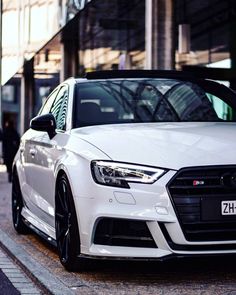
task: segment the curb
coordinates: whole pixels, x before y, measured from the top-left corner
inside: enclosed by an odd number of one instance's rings
[[[16,243],[4,232],[0,228],[0,244],[10,257],[14,259],[17,264],[25,271],[27,275],[33,279],[40,289],[46,293],[43,294],[62,295],[73,295],[75,294],[71,289],[67,287],[59,280],[53,276],[50,272],[34,259],[28,255],[22,247]]]

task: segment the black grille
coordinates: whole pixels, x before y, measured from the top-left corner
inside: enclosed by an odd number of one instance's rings
[[[94,239],[94,244],[108,245],[113,246],[138,247],[153,248],[157,248],[156,244],[154,241],[146,224],[146,222],[142,221],[137,221],[122,219],[107,218],[103,218],[99,220],[96,229]]]
[[[169,245],[171,249],[179,251],[214,251],[231,250],[235,250],[236,248],[236,244],[211,244],[191,245],[183,245],[174,243],[170,237],[170,236],[164,224],[163,223],[159,223],[159,225]]]
[[[221,202],[224,201],[236,200],[236,166],[218,166],[216,167],[198,167],[181,169],[167,185],[176,213],[186,239],[189,241],[215,241],[236,240],[236,215],[221,215]]]

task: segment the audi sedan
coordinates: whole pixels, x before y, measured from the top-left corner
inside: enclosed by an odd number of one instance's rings
[[[20,234],[26,234],[30,228],[57,247],[61,263],[69,271],[81,271],[88,268],[90,258],[123,259],[163,259],[171,256],[225,254],[236,253],[236,125],[235,121],[236,107],[236,94],[224,85],[208,80],[198,79],[184,72],[164,71],[107,71],[90,73],[84,78],[71,78],[58,86],[49,96],[36,117],[31,120],[30,128],[23,136],[13,166],[12,201],[12,212],[14,229]]]

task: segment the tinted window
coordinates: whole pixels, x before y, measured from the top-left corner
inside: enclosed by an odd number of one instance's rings
[[[66,126],[66,118],[68,99],[68,88],[67,86],[63,86],[60,90],[54,101],[50,110],[50,114],[51,112],[54,116],[56,121],[56,128],[59,130],[65,130]]]
[[[215,104],[209,99],[208,95],[201,87],[194,83],[172,79],[142,79],[128,80],[122,80],[90,81],[77,84],[76,99],[75,123],[76,127],[93,125],[98,124],[124,123],[133,122],[163,122],[196,121],[212,121],[227,120],[230,118],[222,118],[215,108]]]

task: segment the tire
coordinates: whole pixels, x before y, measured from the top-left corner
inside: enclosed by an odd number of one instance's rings
[[[20,187],[19,179],[17,173],[15,169],[12,176],[12,218],[14,229],[20,234],[27,234],[31,231],[30,230],[26,225],[23,220],[23,218],[21,214],[23,206],[23,202],[22,195]]]
[[[55,221],[56,235],[57,247],[60,260],[65,269],[69,271],[82,271],[88,269],[88,262],[86,258],[79,257],[80,253],[80,239],[77,218],[72,194],[68,179],[67,179],[66,175],[61,175],[57,182],[56,191],[55,214]]]

